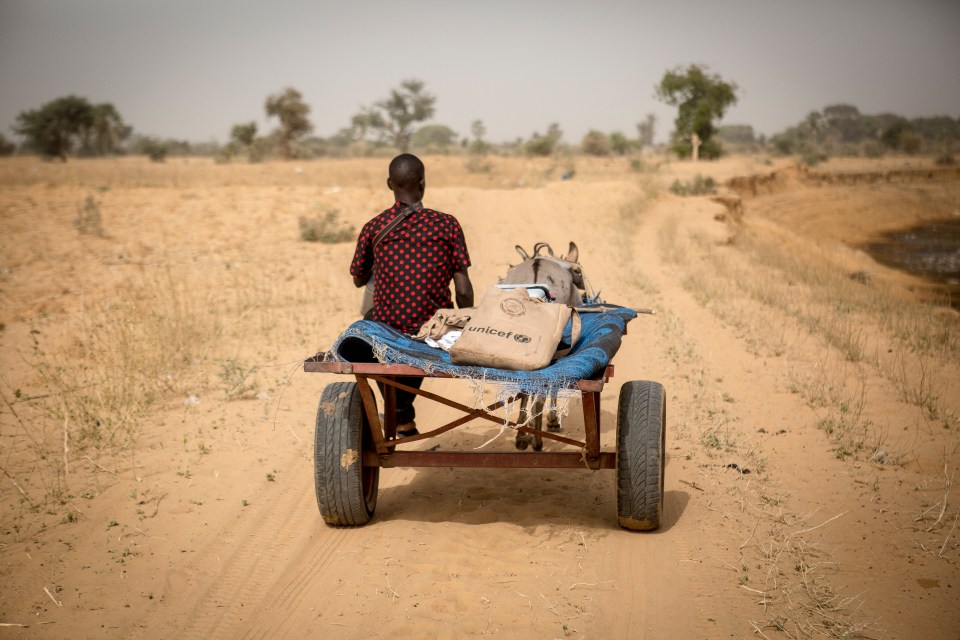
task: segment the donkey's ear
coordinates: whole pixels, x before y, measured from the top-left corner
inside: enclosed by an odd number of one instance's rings
[[[554,253],[551,246],[545,242],[539,242],[534,245],[534,256],[540,255],[541,250],[545,248],[551,257],[554,256]]]
[[[571,241],[569,245],[569,249],[568,253],[564,258],[566,261],[575,263],[578,262],[579,253],[577,247],[575,243]]]
[[[529,259],[529,256],[523,248],[519,245],[515,245],[516,250],[520,254],[521,258],[525,261]]]

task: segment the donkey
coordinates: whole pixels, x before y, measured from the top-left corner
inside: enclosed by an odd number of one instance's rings
[[[502,280],[500,284],[544,284],[549,291],[549,298],[554,302],[576,307],[583,302],[585,286],[581,267],[578,261],[579,253],[576,243],[570,242],[566,256],[556,257],[550,245],[544,242],[538,242],[534,247],[532,257],[518,244],[515,248],[523,260],[519,265],[512,266]],[[524,450],[532,443],[534,451],[542,451],[542,437],[538,434],[533,436],[529,434],[518,432],[515,441],[516,448]],[[547,427],[549,431],[560,431],[560,426],[556,408],[556,394],[552,394],[550,406],[547,416]],[[545,402],[544,398],[540,397],[535,399],[533,407],[533,428],[539,432],[542,428],[542,420]],[[519,423],[524,425],[528,420],[528,396],[521,393]],[[540,255],[545,249],[547,255]]]

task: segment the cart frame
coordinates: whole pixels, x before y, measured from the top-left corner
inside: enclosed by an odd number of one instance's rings
[[[429,372],[405,365],[324,361],[324,353],[304,361],[304,371],[354,376],[356,383],[335,382],[325,387],[317,412],[314,455],[316,496],[321,515],[329,526],[356,526],[368,523],[376,508],[380,468],[411,467],[543,468],[596,470],[613,468],[616,472],[618,523],[630,530],[651,530],[660,527],[663,503],[666,400],[663,386],[653,381],[628,381],[621,386],[618,402],[615,451],[600,450],[600,393],[615,372],[612,363],[592,378],[579,380],[569,389],[581,393],[584,421],[584,441],[578,440],[511,421],[491,413],[520,398],[520,393],[476,409],[430,392],[408,386],[397,379],[407,377],[455,378],[449,374]],[[576,447],[565,451],[482,451],[400,450],[398,446],[436,437],[476,419],[484,419],[522,432]],[[398,437],[395,411],[396,391],[400,389],[460,411],[465,415],[417,435]],[[370,381],[381,383],[384,405],[382,419]]]
[[[322,362],[322,353],[304,362],[304,371],[355,375],[375,450],[363,452],[363,464],[384,467],[475,467],[508,468],[587,468],[592,470],[616,468],[616,452],[600,450],[600,392],[614,374],[614,366],[609,363],[598,377],[578,381],[571,389],[581,392],[585,433],[584,442],[509,421],[490,413],[519,398],[519,394],[480,408],[473,408],[424,390],[412,388],[397,381],[396,377],[423,377],[452,378],[448,375],[429,373],[411,366],[374,363]],[[399,451],[396,446],[436,437],[475,419],[483,419],[526,433],[577,447],[578,451],[555,452],[545,451],[493,452],[459,451]],[[396,437],[395,396],[398,388],[435,402],[459,410],[466,415],[443,425],[413,436]],[[384,404],[382,424],[370,380],[384,384]]]

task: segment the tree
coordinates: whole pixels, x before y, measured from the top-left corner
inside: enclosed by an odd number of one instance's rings
[[[360,140],[370,131],[377,131],[381,141],[389,142],[402,152],[408,151],[411,143],[411,137],[414,124],[427,120],[434,115],[436,97],[425,92],[425,83],[419,80],[412,79],[401,82],[400,87],[391,90],[389,97],[376,103],[372,108],[366,108],[352,118],[352,124],[360,133]]]
[[[818,111],[811,111],[803,121],[803,125],[812,142],[816,144],[820,144],[822,135],[826,127],[826,120]]]
[[[905,119],[900,119],[892,123],[884,129],[880,137],[881,143],[885,146],[893,150],[904,151],[911,154],[916,153],[919,149],[920,143],[920,139],[909,122]]]
[[[167,142],[154,137],[141,137],[136,142],[136,149],[148,157],[152,161],[158,163],[163,163],[168,155],[170,148]]]
[[[423,126],[411,135],[411,145],[414,147],[434,151],[444,151],[456,143],[457,134],[450,128],[444,125],[438,124]]]
[[[638,141],[641,149],[648,147],[652,147],[654,143],[655,126],[656,122],[656,116],[653,114],[648,114],[643,122],[637,124],[638,134]]]
[[[1,132],[0,134],[0,156],[4,156],[3,157],[12,155],[16,149],[16,145],[12,142],[8,140]]]
[[[230,133],[230,141],[221,151],[220,158],[224,161],[228,161],[240,153],[246,153],[248,161],[253,163],[262,161],[268,154],[270,146],[270,142],[267,138],[257,137],[258,129],[255,120],[250,122],[238,124],[233,126]]]
[[[612,154],[613,146],[610,136],[600,131],[594,130],[590,130],[584,137],[581,142],[581,150],[588,155],[601,156],[608,156]]]
[[[749,125],[725,125],[719,127],[717,131],[717,138],[725,142],[742,146],[746,146],[753,145],[756,141],[753,127]]]
[[[610,140],[612,148],[612,152],[617,155],[624,155],[637,145],[621,132],[615,131],[610,134]]]
[[[94,121],[93,106],[85,99],[72,94],[47,103],[37,110],[20,112],[17,119],[18,123],[14,128],[16,132],[26,137],[27,146],[45,157],[56,158],[66,161],[68,156],[73,150],[82,133],[92,128]]]
[[[714,137],[716,130],[715,122],[721,119],[728,107],[736,103],[738,87],[735,83],[726,82],[718,74],[711,74],[705,66],[691,65],[685,69],[676,68],[667,72],[656,89],[657,98],[669,105],[679,107],[671,148],[681,157],[691,155],[698,139],[701,156],[710,159],[719,157],[721,149]]]
[[[482,120],[477,119],[471,125],[471,133],[476,141],[482,141],[486,134],[486,127]]]
[[[562,131],[558,123],[552,123],[549,127],[546,134],[542,136],[536,131],[532,136],[524,145],[524,149],[527,154],[531,156],[549,156],[553,154],[562,136]]]
[[[486,127],[482,120],[477,119],[471,125],[471,133],[474,139],[469,144],[469,152],[476,155],[483,155],[488,152],[490,145],[483,140],[486,134]]]
[[[280,122],[280,126],[276,133],[281,154],[288,159],[296,156],[295,144],[301,138],[313,130],[313,126],[308,118],[310,107],[304,102],[301,93],[293,88],[288,88],[283,91],[269,96],[265,102],[265,109],[268,117],[277,117]]]
[[[132,132],[132,128],[124,123],[122,118],[115,108],[111,103],[104,103],[91,106],[91,120],[90,125],[81,131],[81,151],[84,155],[101,156],[119,152],[122,143],[128,139]]]
[[[937,116],[933,117],[927,117],[915,118],[910,121],[914,130],[925,138],[932,141],[940,141],[960,138],[960,119],[956,120],[947,116]]]
[[[257,125],[255,121],[250,121],[249,123],[237,124],[232,127],[230,135],[231,142],[243,147],[250,147],[256,138],[257,130]]]
[[[822,114],[823,120],[831,138],[837,143],[856,143],[865,135],[865,120],[856,106],[845,104],[837,104],[824,107]]]

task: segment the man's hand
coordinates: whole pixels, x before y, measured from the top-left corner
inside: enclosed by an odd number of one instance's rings
[[[455,290],[456,303],[458,308],[474,307],[474,294],[472,284],[466,271],[456,271],[453,275],[453,279]]]

